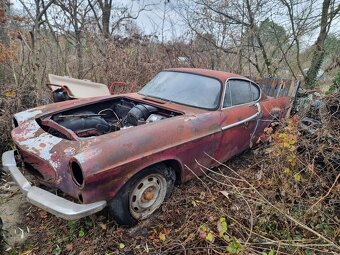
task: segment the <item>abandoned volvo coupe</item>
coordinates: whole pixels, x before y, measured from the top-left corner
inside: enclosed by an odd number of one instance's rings
[[[289,107],[290,101],[288,97],[272,98],[265,95],[257,84],[246,78],[235,74],[211,70],[182,68],[164,70],[158,74],[137,93],[114,95],[72,100],[39,107],[15,114],[13,118],[14,129],[11,134],[17,149],[3,153],[2,160],[4,170],[10,173],[29,202],[59,217],[66,219],[76,219],[98,212],[107,206],[110,213],[119,224],[131,226],[148,217],[171,195],[175,183],[182,183],[202,174],[202,170],[197,163],[210,167],[215,166],[217,161],[222,162],[247,149],[263,132],[273,119],[283,117]],[[58,196],[40,186],[59,190],[69,196]],[[21,172],[28,172],[36,185],[30,183]]]

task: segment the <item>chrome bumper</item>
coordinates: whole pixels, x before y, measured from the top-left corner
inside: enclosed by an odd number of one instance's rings
[[[99,201],[94,203],[88,204],[79,204],[75,203],[53,194],[45,190],[38,187],[32,186],[29,182],[20,171],[17,167],[14,154],[16,151],[13,150],[2,153],[2,165],[3,170],[11,175],[13,179],[18,185],[21,191],[30,203],[49,212],[54,215],[61,218],[68,220],[73,220],[81,218],[92,214],[102,210],[107,205],[107,201]]]

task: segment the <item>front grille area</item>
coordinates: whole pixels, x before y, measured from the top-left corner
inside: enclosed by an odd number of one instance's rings
[[[22,165],[27,172],[35,177],[40,180],[49,182],[55,180],[56,175],[54,170],[50,165],[49,163],[38,157],[32,154],[18,148],[17,147],[18,152],[21,157]]]
[[[31,164],[26,162],[24,162],[24,166],[27,171],[34,176],[42,180],[44,180],[44,176]]]

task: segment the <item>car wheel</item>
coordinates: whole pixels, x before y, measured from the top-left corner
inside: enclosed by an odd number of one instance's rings
[[[118,224],[128,226],[133,226],[137,224],[139,220],[143,220],[147,218],[156,210],[160,207],[164,200],[168,199],[172,193],[176,177],[174,170],[164,164],[160,164],[153,166],[146,169],[132,177],[108,204],[109,212],[115,219]]]

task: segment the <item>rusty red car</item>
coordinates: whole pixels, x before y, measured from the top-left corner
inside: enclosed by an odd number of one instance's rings
[[[3,169],[10,173],[29,202],[59,217],[66,219],[77,219],[97,212],[108,206],[109,212],[119,224],[131,226],[148,217],[171,195],[175,184],[180,184],[204,173],[197,163],[210,167],[216,166],[217,162],[223,162],[247,149],[263,132],[266,127],[276,118],[284,118],[290,104],[290,98],[286,97],[273,98],[265,95],[256,83],[240,75],[220,71],[186,68],[177,68],[161,71],[137,93],[132,93],[71,100],[38,107],[14,115],[12,137],[17,150],[7,151],[2,155]],[[49,190],[61,190],[66,196],[57,195]],[[28,181],[27,172],[34,180],[35,185]]]

